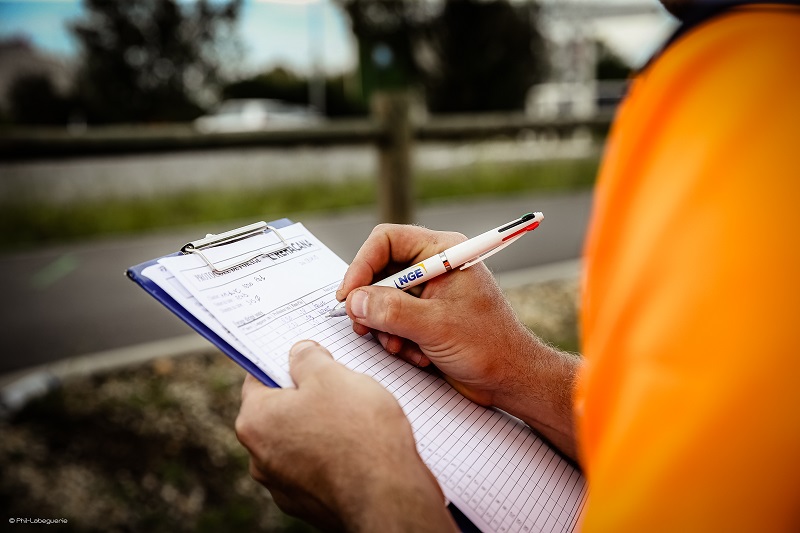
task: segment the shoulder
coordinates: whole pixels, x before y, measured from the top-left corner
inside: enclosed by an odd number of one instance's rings
[[[800,46],[800,7],[758,5],[732,9],[691,29],[676,40],[632,81],[626,98],[618,113],[609,140],[599,181],[600,191],[620,185],[631,186],[631,179],[639,182],[666,172],[670,181],[685,179],[696,184],[698,179],[710,177],[708,169],[735,166],[741,157],[755,157],[774,162],[795,150],[783,151],[795,142],[797,126],[800,121],[800,69],[796,68]],[[677,165],[685,172],[673,173]]]
[[[690,92],[700,98],[714,92],[717,104],[726,104],[729,99],[717,97],[726,94],[739,94],[767,89],[781,80],[796,80],[800,73],[800,69],[795,68],[800,48],[800,6],[778,5],[750,5],[729,9],[717,15],[678,31],[677,36],[638,76],[638,81],[656,96],[669,96],[675,104],[681,103],[680,95]],[[659,94],[659,88],[669,93]]]

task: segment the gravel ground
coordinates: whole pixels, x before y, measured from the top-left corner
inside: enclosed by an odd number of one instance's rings
[[[58,390],[32,402],[9,419],[0,420],[0,505],[6,512],[3,521],[22,518],[59,521],[51,526],[61,531],[222,531],[226,530],[311,531],[307,525],[283,515],[272,502],[268,493],[248,476],[247,457],[232,430],[239,403],[239,390],[245,372],[217,351],[206,352],[72,380]],[[577,279],[522,286],[506,293],[524,323],[544,339],[567,350],[577,350],[576,309]]]

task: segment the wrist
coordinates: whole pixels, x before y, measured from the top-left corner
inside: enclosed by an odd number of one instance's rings
[[[347,531],[376,531],[449,531],[455,529],[445,503],[444,496],[436,480],[416,453],[414,457],[407,461],[387,461],[385,456],[380,466],[372,469],[363,479],[358,491],[358,496],[351,499],[343,508],[345,512],[344,523]]]
[[[493,397],[492,405],[521,419],[570,457],[576,458],[576,450],[573,409],[574,390],[579,369],[582,363],[580,356],[560,351],[546,344],[528,330],[526,335],[519,336],[520,342],[505,359],[504,375]]]

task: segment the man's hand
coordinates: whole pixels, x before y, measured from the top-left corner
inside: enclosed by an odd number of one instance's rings
[[[566,454],[576,457],[572,419],[572,388],[580,359],[545,345],[520,322],[488,269],[481,262],[463,271],[457,270],[437,277],[407,292],[368,285],[414,263],[428,258],[466,239],[462,234],[434,231],[419,227],[383,224],[376,227],[361,248],[347,271],[336,297],[341,300],[346,297],[348,314],[352,318],[354,331],[361,335],[371,332],[390,353],[419,366],[434,364],[460,393],[479,404],[497,406],[521,418],[548,438]]]
[[[269,389],[248,374],[242,389],[242,405],[236,421],[237,437],[251,455],[250,470],[252,476],[270,490],[276,503],[285,512],[303,518],[325,530],[372,531],[449,531],[454,527],[444,504],[444,497],[435,479],[417,453],[411,427],[402,410],[392,395],[371,378],[353,372],[334,361],[326,350],[313,341],[302,341],[293,347],[290,354],[290,373],[296,385],[296,389]]]

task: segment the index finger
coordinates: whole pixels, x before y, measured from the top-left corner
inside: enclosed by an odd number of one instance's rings
[[[341,287],[337,290],[336,297],[341,302],[355,288],[371,284],[376,280],[376,276],[392,263],[397,263],[404,267],[417,261],[426,259],[466,239],[461,233],[436,231],[414,225],[381,224],[376,226],[359,250],[345,274]]]
[[[249,395],[270,393],[268,392],[273,390],[262,383],[250,373],[247,373],[244,381],[242,385],[241,396],[242,403]]]

